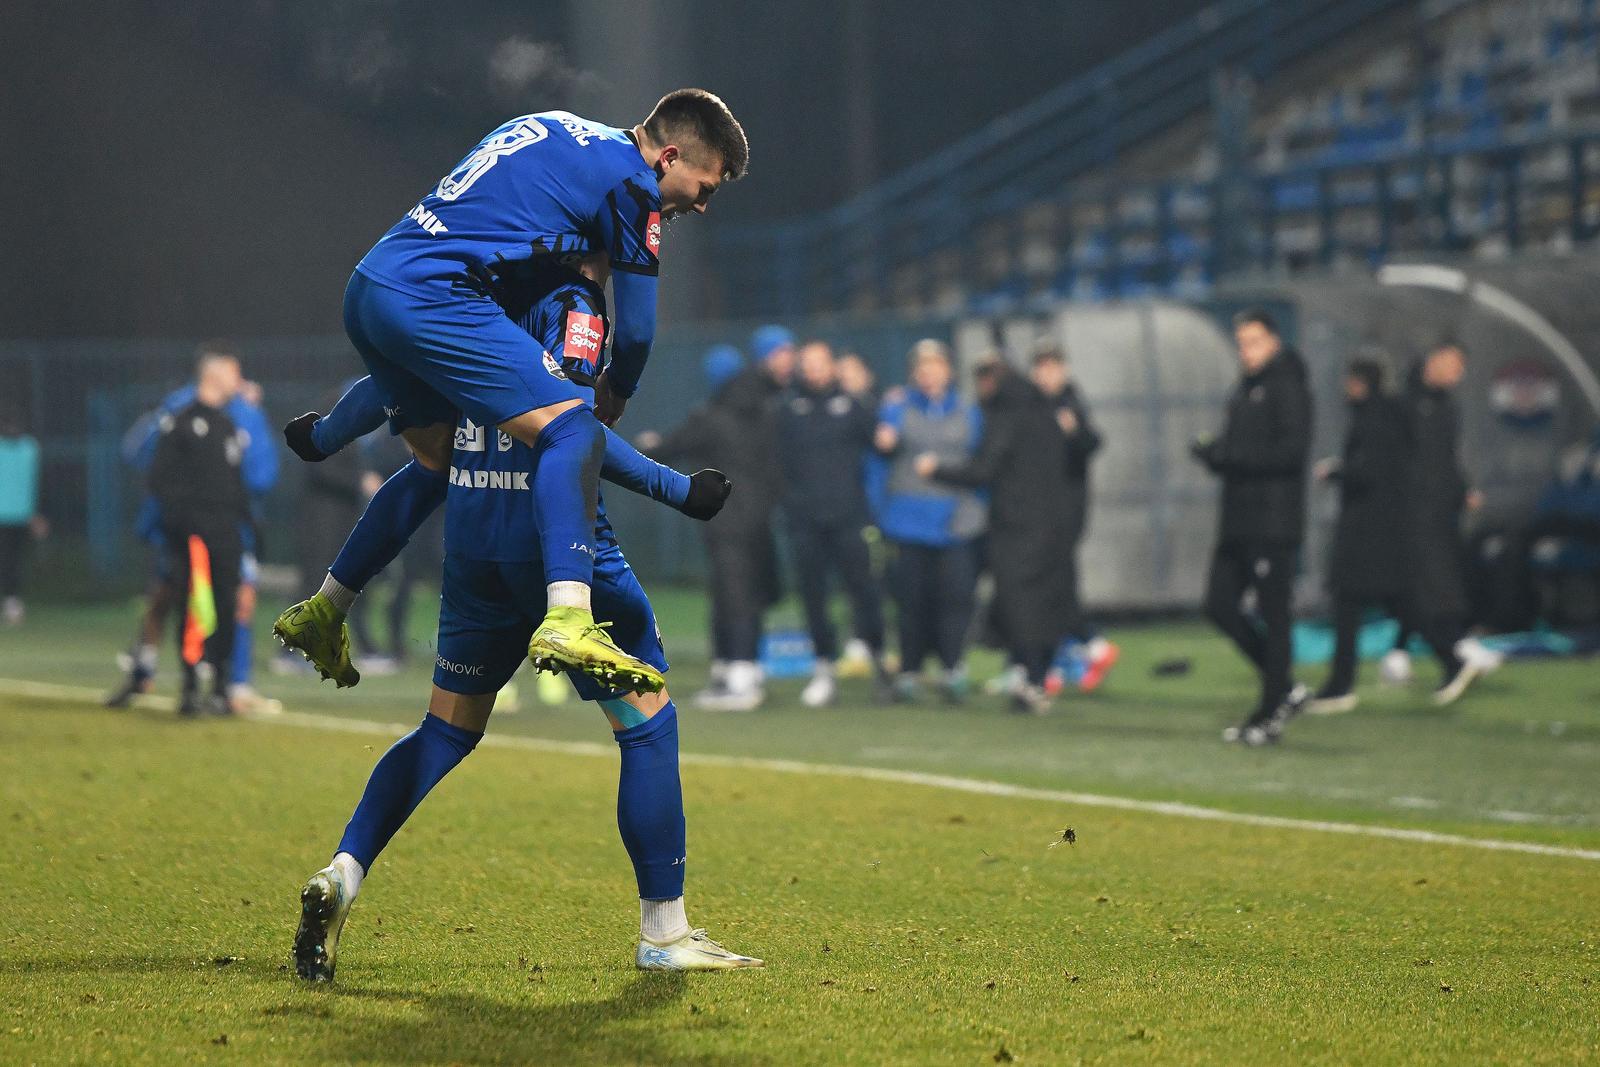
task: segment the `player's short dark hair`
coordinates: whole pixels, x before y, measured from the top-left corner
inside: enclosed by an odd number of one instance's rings
[[[1277,320],[1270,312],[1263,308],[1250,308],[1241,311],[1233,317],[1233,325],[1235,329],[1251,324],[1259,325],[1274,336],[1281,336]]]
[[[231,359],[236,361],[240,359],[236,346],[226,340],[218,338],[213,338],[202,342],[195,348],[195,365],[197,370],[201,369],[209,362],[219,359]]]
[[[1065,366],[1067,362],[1067,357],[1060,347],[1051,343],[1040,346],[1036,349],[1031,359],[1031,366],[1036,367],[1048,363],[1053,363]]]
[[[645,130],[653,141],[661,145],[691,140],[718,155],[724,179],[732,181],[743,177],[748,167],[749,150],[746,135],[726,104],[715,94],[696,88],[683,88],[662,97],[643,124]]]
[[[1370,393],[1376,395],[1382,391],[1385,377],[1385,366],[1375,358],[1357,357],[1348,362],[1345,376],[1363,381]]]

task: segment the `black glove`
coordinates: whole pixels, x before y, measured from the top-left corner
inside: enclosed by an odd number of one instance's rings
[[[1212,438],[1201,438],[1191,442],[1189,450],[1192,456],[1200,463],[1213,470],[1218,468],[1217,450],[1218,446],[1217,440]]]
[[[721,511],[733,488],[731,481],[720,471],[713,469],[704,469],[691,475],[688,495],[679,510],[691,517],[701,521],[709,521]]]
[[[328,458],[330,454],[322,452],[315,444],[312,434],[313,427],[322,416],[318,412],[311,411],[303,414],[290,421],[284,428],[284,437],[289,448],[302,460],[308,462],[320,462]]]

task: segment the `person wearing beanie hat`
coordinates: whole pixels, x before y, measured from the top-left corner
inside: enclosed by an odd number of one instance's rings
[[[702,361],[702,371],[709,389],[714,394],[744,369],[744,359],[738,348],[730,344],[717,344],[707,350]]]
[[[661,462],[715,460],[738,488],[717,520],[702,529],[707,551],[712,657],[711,684],[691,699],[692,706],[701,711],[751,711],[765,700],[759,654],[764,612],[778,598],[779,582],[772,523],[779,483],[770,414],[775,385],[761,365],[747,366],[737,348],[717,344],[702,357],[702,368],[712,397],[665,436],[642,435],[639,447]]]
[[[755,362],[779,389],[787,388],[791,383],[795,369],[796,353],[796,338],[792,331],[780,325],[770,324],[758,328],[752,334],[750,346]]]

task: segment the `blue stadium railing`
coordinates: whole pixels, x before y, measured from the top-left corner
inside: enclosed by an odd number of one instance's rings
[[[966,241],[983,222],[1010,214],[1081,173],[1112,161],[1118,152],[1207,107],[1213,76],[1220,69],[1238,69],[1260,80],[1327,45],[1373,18],[1405,6],[1408,0],[1220,0],[1216,4],[983,128],[940,154],[911,167],[837,207],[815,216],[721,231],[718,240],[721,271],[729,290],[724,306],[738,314],[796,315],[818,308],[839,308],[862,286],[880,287],[892,268]]]

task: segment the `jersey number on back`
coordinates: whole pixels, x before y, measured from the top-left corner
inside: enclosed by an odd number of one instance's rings
[[[545,139],[549,130],[533,119],[521,119],[486,140],[439,182],[435,195],[445,201],[453,201],[463,194],[502,158]]]

